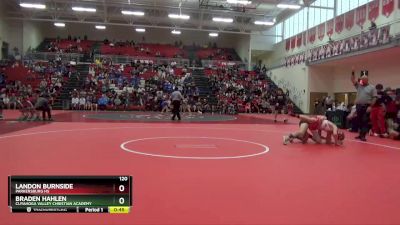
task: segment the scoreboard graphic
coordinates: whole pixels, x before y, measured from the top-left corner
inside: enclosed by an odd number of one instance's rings
[[[8,194],[9,192],[8,202],[11,212],[16,213],[129,213],[132,202],[132,176],[8,176]]]

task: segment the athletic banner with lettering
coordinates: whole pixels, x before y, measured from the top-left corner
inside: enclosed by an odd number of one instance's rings
[[[380,10],[379,12],[379,8],[380,2],[379,0],[373,0],[372,2],[368,3],[368,18],[370,21],[374,21],[378,18]]]
[[[289,51],[290,49],[290,39],[286,39],[286,51]]]
[[[319,25],[318,28],[318,39],[322,41],[324,39],[325,33],[325,25],[327,24],[323,23]]]
[[[367,9],[367,5],[363,5],[356,9],[356,24],[360,26],[363,26],[366,21]]]
[[[394,0],[382,0],[382,14],[386,16],[387,17],[389,17],[392,13],[394,10]],[[400,1],[399,2],[400,4]]]
[[[345,14],[345,26],[347,30],[351,30],[352,29],[354,25],[354,21],[355,11],[353,10],[350,11]]]
[[[327,34],[330,38],[333,34],[334,30],[334,19],[327,21],[326,24]]]
[[[297,35],[297,41],[296,39],[297,45],[296,43],[297,48],[300,48],[302,45],[302,40],[303,36],[302,38],[303,34],[304,33],[301,33]]]
[[[309,43],[314,43],[316,38],[316,27],[314,27],[308,30],[308,39]]]
[[[291,38],[291,44],[290,44],[292,51],[296,46],[296,36],[295,36]]]
[[[344,15],[340,15],[336,17],[335,20],[335,32],[339,34],[343,31],[344,25]]]

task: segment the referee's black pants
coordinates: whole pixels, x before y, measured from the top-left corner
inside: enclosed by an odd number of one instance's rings
[[[176,115],[179,121],[180,119],[181,121],[180,110],[181,101],[177,100],[173,100],[175,101],[172,101],[173,109],[172,108],[173,117],[172,115],[172,120],[175,120]]]
[[[356,111],[357,115],[355,119],[356,119],[356,123],[359,129],[359,135],[361,138],[365,138],[366,134],[368,133],[369,127],[369,117],[367,111],[368,106],[369,108],[369,104],[357,104],[356,107]]]
[[[44,105],[44,106],[36,108],[36,110],[41,111],[42,111],[42,119],[45,120],[46,118],[46,113],[49,120],[52,119],[51,110],[50,106],[48,105]]]

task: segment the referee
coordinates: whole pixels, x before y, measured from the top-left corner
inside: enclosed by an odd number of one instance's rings
[[[173,115],[171,119],[174,120],[175,120],[176,115],[178,118],[178,120],[181,120],[180,111],[181,99],[182,101],[183,97],[180,91],[178,91],[178,87],[175,87],[174,91],[171,94],[171,100],[173,107],[172,111]]]
[[[354,68],[351,77],[351,81],[357,90],[357,94],[355,102],[356,106],[356,123],[359,129],[359,136],[356,137],[356,139],[360,139],[362,141],[366,141],[366,135],[368,131],[368,126],[369,118],[368,113],[370,112],[371,108],[375,103],[377,94],[376,92],[376,88],[368,82],[368,71],[362,71],[361,74],[360,80],[356,80],[355,77]]]
[[[35,109],[38,111],[42,111],[42,118],[44,122],[46,119],[46,113],[49,121],[53,121],[51,113],[51,107],[49,103],[49,99],[47,98],[51,97],[46,93],[42,93],[38,99],[37,100],[35,105]]]

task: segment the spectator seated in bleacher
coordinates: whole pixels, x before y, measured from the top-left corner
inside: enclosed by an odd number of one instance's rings
[[[63,86],[68,80],[68,73],[75,71],[74,67],[66,63],[52,61],[50,62],[38,62],[26,61],[23,63],[17,61],[12,63],[3,65],[0,69],[3,78],[2,87],[4,88],[5,106],[6,109],[21,109],[24,96],[35,105],[38,94],[45,93],[50,96],[46,97],[46,98],[50,105],[50,107],[59,96]]]
[[[102,95],[98,100],[97,104],[99,109],[101,110],[105,110],[108,104],[109,100],[105,94],[102,94]]]
[[[217,96],[219,101],[218,105],[220,113],[247,112],[270,112],[269,106],[266,102],[272,94],[269,90],[266,82],[261,75],[255,72],[243,71],[236,67],[230,67],[228,68],[206,69],[205,73],[210,77],[210,87]],[[264,101],[264,110],[259,110],[262,108],[261,104],[263,99]],[[263,72],[259,70],[259,73]]]
[[[98,107],[103,110],[107,109],[112,110],[142,110],[146,109],[162,111],[161,102],[176,86],[184,93],[189,92],[193,87],[191,76],[187,68],[172,67],[171,65],[155,65],[151,60],[144,60],[133,62],[129,65],[113,65],[108,61],[100,60],[95,64],[91,65],[89,69],[89,74],[84,83],[82,89],[88,92],[91,92],[99,98],[104,94],[107,96],[108,100],[106,104],[98,104]]]

